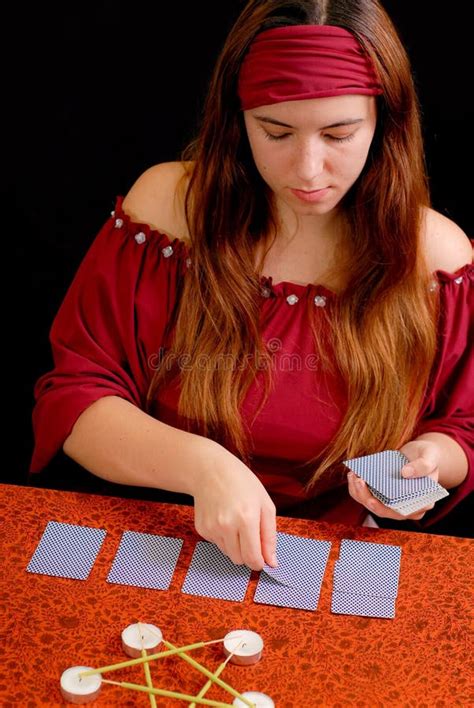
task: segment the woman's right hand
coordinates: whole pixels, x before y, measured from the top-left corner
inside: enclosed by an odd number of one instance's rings
[[[276,511],[275,506],[266,490],[255,474],[240,460],[219,444],[214,455],[208,456],[196,478],[192,493],[194,497],[196,530],[203,538],[215,544],[236,564],[244,564],[254,570],[262,570],[264,563],[276,567]]]

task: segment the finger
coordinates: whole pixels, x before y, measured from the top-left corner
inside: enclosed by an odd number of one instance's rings
[[[231,559],[234,564],[239,565],[243,564],[243,562],[240,545],[240,541],[238,533],[236,531],[230,532],[224,537],[223,537],[219,546],[227,556]]]
[[[439,452],[436,447],[432,443],[424,441],[411,441],[400,448],[400,452],[407,458],[407,463],[401,468],[401,476],[406,479],[427,476],[434,473],[438,466],[439,462]]]
[[[265,561],[267,564],[273,567],[277,567],[276,546],[276,511],[274,506],[262,508],[260,524],[260,532],[262,553]]]
[[[372,513],[383,518],[390,518],[396,520],[401,520],[406,518],[383,504],[371,494],[365,482],[354,474],[354,478],[348,481],[350,486],[349,490],[354,499],[367,508]],[[353,491],[351,493],[351,487]]]
[[[362,503],[360,496],[360,488],[357,483],[358,477],[351,471],[347,474],[348,490],[350,494],[357,502]]]
[[[348,474],[348,489],[351,496],[360,504],[364,506],[369,510],[375,512],[374,502],[376,501],[374,497],[368,491],[367,487],[358,476],[350,472],[350,477]]]
[[[359,503],[375,513],[376,505],[377,500],[370,493],[365,482],[354,474],[348,475],[348,486],[352,497]]]
[[[432,454],[430,450],[427,450],[423,455],[405,464],[401,471],[402,478],[417,478],[432,475],[436,475],[438,472],[438,460],[436,456]]]
[[[372,511],[376,501],[377,501],[369,491],[365,482],[352,472],[350,478],[348,475],[348,482],[349,490],[354,499],[371,510]]]
[[[243,561],[248,567],[254,570],[262,570],[265,561],[263,557],[260,536],[260,518],[256,518],[251,521],[250,520],[242,524],[239,530],[239,534],[240,550]]]

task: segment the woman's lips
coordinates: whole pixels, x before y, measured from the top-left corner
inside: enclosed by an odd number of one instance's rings
[[[312,191],[306,191],[294,189],[291,189],[291,192],[302,201],[313,203],[320,201],[329,193],[330,187]]]

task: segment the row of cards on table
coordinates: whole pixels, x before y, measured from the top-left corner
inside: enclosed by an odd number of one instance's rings
[[[343,539],[335,566],[331,609],[334,613],[386,618],[394,618],[400,571],[401,548],[397,546]],[[272,568],[266,565],[260,573],[254,597],[254,602],[297,609],[316,610],[331,547],[330,542],[278,532],[277,537],[278,568]],[[182,539],[138,532],[124,531],[107,578],[107,582],[150,589],[165,590],[170,587],[183,543]],[[85,580],[89,575],[105,538],[106,530],[50,521],[27,567],[27,571],[45,575]],[[244,601],[252,570],[244,565],[236,565],[212,543],[202,541],[197,543],[182,588],[182,593],[224,600]]]

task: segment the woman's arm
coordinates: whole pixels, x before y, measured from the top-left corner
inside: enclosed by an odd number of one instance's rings
[[[124,399],[117,396],[105,396],[93,403],[80,415],[63,446],[64,452],[89,471],[106,480],[126,485],[152,487],[193,495],[196,481],[199,477],[203,466],[209,466],[221,446],[213,440],[178,429],[159,421]]]
[[[469,460],[464,448],[448,433],[437,430],[429,431],[430,425],[437,428],[440,424],[446,428],[450,420],[444,401],[437,416],[431,412],[432,418],[426,421],[426,430],[401,447],[400,451],[406,455],[409,461],[400,472],[404,478],[430,476],[447,489],[456,489],[466,481],[469,471]],[[439,270],[454,274],[472,262],[473,251],[471,243],[464,232],[453,222],[434,210],[427,210],[423,236],[428,265],[433,272]],[[434,505],[433,503],[409,516],[404,516],[384,505],[371,494],[365,482],[352,473],[348,473],[348,486],[351,496],[377,516],[399,520],[403,519],[420,520]],[[458,384],[458,392],[463,390],[465,399],[460,405],[461,410],[465,411],[459,422],[457,417],[453,415],[452,425],[456,431],[456,423],[461,425],[460,431],[466,431],[467,410],[473,408],[465,404],[469,397],[468,389]],[[452,316],[458,330],[462,319],[459,315],[459,311],[463,311],[464,303],[459,293],[459,309],[456,317]],[[466,306],[465,320],[469,321],[469,312]],[[468,387],[471,378],[468,374],[465,378]],[[458,381],[463,374],[457,373]],[[465,433],[463,439],[469,444]],[[455,409],[456,405],[452,404],[450,409]],[[407,473],[411,467],[412,474]]]
[[[106,396],[94,402],[79,416],[63,446],[64,452],[84,467],[101,478],[124,484],[157,488],[189,494],[194,497],[196,530],[201,536],[214,543],[237,564],[244,563],[254,570],[261,570],[264,563],[276,565],[276,509],[266,490],[256,476],[244,463],[218,443],[205,437],[183,431],[156,420],[128,401],[116,396]]]

